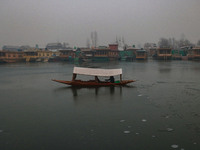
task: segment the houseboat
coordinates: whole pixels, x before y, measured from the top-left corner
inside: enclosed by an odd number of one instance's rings
[[[108,48],[94,48],[92,49],[93,55],[93,61],[109,61],[109,53],[110,49]]]
[[[36,62],[36,61],[38,58],[38,51],[34,50],[27,50],[29,51],[24,51],[24,57],[26,62]]]
[[[49,60],[54,58],[54,57],[59,55],[59,52],[55,51],[43,50],[41,50],[37,52],[38,56],[39,57],[35,60],[41,62],[45,62],[49,61]]]
[[[180,50],[172,50],[172,59],[175,60],[181,60],[182,58],[182,56]]]
[[[71,48],[67,48],[69,49],[59,50],[60,54],[60,56],[59,56],[61,61],[70,61],[74,60],[75,56],[76,55],[74,50]]]
[[[146,60],[147,58],[147,54],[146,50],[137,50],[136,53],[136,60]]]
[[[170,48],[157,48],[156,53],[155,57],[156,55],[156,59],[161,60],[171,60],[172,58],[172,49]]]
[[[187,57],[188,55],[188,60],[200,60],[200,47],[196,47],[196,48],[189,49],[188,52]]]
[[[8,63],[23,62],[25,61],[24,56],[23,58],[24,54],[23,52],[13,51],[0,51],[0,62]]]
[[[108,61],[119,60],[120,56],[119,55],[118,45],[116,44],[109,44],[109,47],[103,46],[97,47],[99,48],[94,48],[92,49],[93,53],[93,61]]]
[[[89,48],[80,48],[81,52],[80,59],[85,62],[91,62],[93,58],[93,51]]]

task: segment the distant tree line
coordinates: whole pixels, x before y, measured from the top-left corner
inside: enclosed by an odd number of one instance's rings
[[[194,47],[195,45],[195,44],[191,42],[186,38],[182,38],[179,40],[174,39],[176,38],[168,38],[170,39],[164,38],[160,38],[159,43],[158,41],[158,46],[162,48],[169,48],[176,49],[184,47]],[[199,46],[200,46],[200,41],[199,39],[196,45]]]

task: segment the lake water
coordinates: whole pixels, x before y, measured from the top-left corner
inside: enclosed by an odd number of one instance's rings
[[[0,150],[72,150],[76,149],[91,150],[165,150],[173,149],[186,150],[200,150],[200,62],[186,61],[156,61],[151,60],[142,62],[122,62],[78,64],[62,63],[44,63],[12,64],[0,64]],[[103,68],[123,68],[123,78],[137,80],[129,86],[125,87],[77,88],[72,88],[66,85],[53,82],[50,79],[71,80],[72,76],[72,71],[74,66],[79,66]],[[86,78],[79,75],[78,78]]]

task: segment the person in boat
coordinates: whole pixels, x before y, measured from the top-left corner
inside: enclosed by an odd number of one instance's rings
[[[95,82],[100,82],[99,78],[96,76],[95,77]]]
[[[75,81],[77,76],[77,74],[73,74],[72,79],[72,81]]]
[[[110,76],[110,78],[105,81],[107,81],[113,83],[115,82],[114,76]]]

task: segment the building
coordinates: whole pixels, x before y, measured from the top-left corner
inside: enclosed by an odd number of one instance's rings
[[[28,51],[24,51],[24,57],[26,62],[36,62],[36,61],[38,57],[38,52],[34,50],[30,50]]]
[[[11,51],[0,51],[0,62],[7,63],[23,62],[25,61],[24,56],[23,58],[24,54],[23,52]]]
[[[100,47],[92,49],[93,55],[93,60],[96,61],[105,61],[114,60],[118,60],[120,58],[119,55],[118,44],[109,44],[109,47]]]
[[[20,46],[14,46],[8,45],[4,45],[2,49],[2,50],[7,51],[22,51],[20,48]]]
[[[93,51],[89,48],[80,48],[81,52],[80,58],[81,60],[86,62],[91,61],[92,61],[94,55]]]
[[[144,46],[145,51],[146,50],[148,55],[151,56],[153,56],[155,54],[157,47],[158,46],[154,43],[145,43]]]
[[[171,60],[172,58],[172,49],[170,48],[157,48],[156,53],[156,59],[163,60]]]
[[[61,61],[69,61],[74,60],[75,56],[76,58],[76,53],[75,52],[72,48],[68,48],[68,49],[59,50],[60,54],[60,56],[59,56]]]
[[[51,51],[55,51],[62,50],[63,49],[63,45],[60,43],[49,43],[46,45],[46,49]]]
[[[147,58],[147,51],[145,50],[137,50],[136,53],[136,60],[146,60]]]
[[[188,54],[187,55],[189,60],[200,60],[200,47],[195,47],[197,48],[193,48],[188,50]]]
[[[118,44],[109,44],[109,49],[112,50],[118,50]]]

